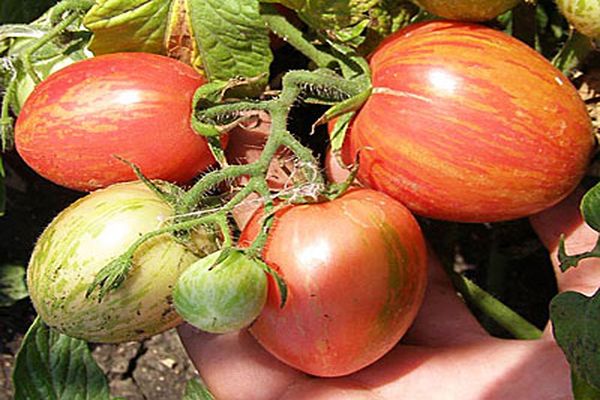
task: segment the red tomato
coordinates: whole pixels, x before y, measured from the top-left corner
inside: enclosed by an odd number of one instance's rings
[[[263,254],[264,261],[281,275],[288,286],[289,294],[284,307],[280,309],[280,295],[273,280],[269,281],[269,293],[266,306],[251,328],[252,334],[266,349],[283,362],[307,373],[319,376],[339,376],[352,373],[376,361],[397,343],[413,321],[423,298],[427,276],[425,243],[419,227],[411,213],[402,205],[385,194],[367,189],[356,189],[331,202],[297,206],[286,206],[277,212]],[[242,233],[240,240],[242,246],[246,245],[259,233],[261,213],[256,213]]]
[[[162,56],[144,53],[117,53],[97,57],[75,63],[51,75],[37,87],[27,100],[18,118],[15,130],[16,149],[26,162],[41,175],[58,184],[74,189],[88,191],[117,182],[137,179],[130,167],[112,156],[117,155],[139,166],[146,176],[176,182],[188,181],[210,165],[214,160],[203,137],[196,135],[190,126],[191,102],[195,91],[205,80],[190,67],[178,61]]]
[[[417,214],[435,218],[468,222],[487,222],[522,217],[552,206],[572,191],[584,174],[594,147],[591,122],[584,104],[569,80],[536,52],[510,36],[479,25],[455,22],[436,21],[412,26],[387,39],[374,53],[371,59],[374,91],[355,119],[349,134],[351,155],[361,148],[359,176],[360,181],[401,201]]]

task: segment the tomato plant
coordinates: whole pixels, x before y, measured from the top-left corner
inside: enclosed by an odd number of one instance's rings
[[[205,254],[215,249],[212,237],[201,230],[192,235],[195,248],[191,250],[178,243],[168,233],[155,237],[143,244],[134,255],[131,276],[120,289],[111,293],[100,302],[93,297],[86,297],[86,292],[96,273],[112,259],[120,255],[141,235],[158,228],[172,215],[172,208],[141,183],[121,183],[92,193],[74,203],[57,216],[40,237],[32,254],[27,272],[27,278],[29,293],[37,312],[46,324],[68,335],[94,342],[118,342],[143,339],[177,325],[181,320],[172,306],[171,290],[180,274],[199,257],[195,254]]]
[[[265,304],[267,293],[267,279],[265,273],[256,260],[246,257],[241,251],[231,251],[226,254],[221,250],[197,261],[181,274],[173,291],[173,299],[176,310],[187,322],[204,331],[215,333],[224,333],[239,330],[249,325],[259,314]]]
[[[191,103],[194,92],[205,80],[190,67],[167,57],[143,53],[118,53],[93,58],[75,63],[53,74],[38,86],[26,101],[16,123],[15,138],[17,151],[30,166],[41,175],[56,183],[69,188],[86,191],[135,178],[132,168],[116,158],[118,156],[137,165],[146,176],[176,182],[186,182],[208,167],[214,160],[204,138],[196,135],[190,126]]]
[[[366,189],[356,189],[333,201],[300,206],[286,206],[277,211],[263,254],[264,261],[279,273],[285,281],[289,292],[285,305],[280,309],[280,294],[272,279],[269,284],[269,295],[263,312],[251,327],[252,334],[265,348],[282,361],[305,372],[320,376],[338,376],[351,373],[377,360],[395,345],[411,324],[422,301],[426,283],[426,254],[424,240],[418,225],[409,211],[399,203],[382,193]],[[258,212],[251,220],[240,236],[240,244],[246,244],[258,234],[262,213]]]
[[[521,0],[417,0],[418,4],[429,12],[442,17],[455,20],[472,21],[483,21],[491,19],[508,10],[516,6]]]
[[[468,222],[486,222],[524,217],[555,204],[573,190],[586,170],[594,145],[590,118],[583,102],[569,80],[537,53],[512,37],[479,25],[442,21],[414,25],[388,38],[376,51],[370,60],[373,76],[373,93],[356,116],[349,133],[349,153],[353,156],[361,148],[359,179],[370,187],[384,192],[401,201],[417,214],[435,218]]]

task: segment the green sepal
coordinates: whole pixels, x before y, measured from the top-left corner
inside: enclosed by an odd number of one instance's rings
[[[334,124],[333,129],[329,132],[330,138],[331,150],[336,156],[341,151],[345,138],[348,129],[351,121],[355,114],[355,112],[348,112],[348,113],[341,115]]]
[[[272,277],[273,277],[277,285],[280,295],[280,308],[284,307],[287,301],[288,293],[288,288],[286,283],[282,276],[275,270],[270,267],[263,261],[259,258],[255,258],[255,260],[264,271]]]

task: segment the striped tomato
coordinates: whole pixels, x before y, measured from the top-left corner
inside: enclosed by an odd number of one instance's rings
[[[111,260],[125,252],[129,246],[143,234],[158,228],[173,214],[171,208],[144,185],[138,182],[117,184],[94,192],[79,200],[60,213],[45,230],[37,242],[29,263],[27,281],[31,299],[39,315],[46,324],[68,335],[94,342],[119,342],[140,339],[151,336],[174,326],[181,321],[172,305],[171,292],[180,274],[198,259],[198,255],[216,250],[213,239],[201,231],[195,232],[192,236],[195,249],[189,250],[167,234],[156,237],[143,244],[135,254],[130,276],[119,289],[109,294],[99,303],[95,297],[85,298],[85,292],[99,270]]]
[[[591,122],[583,102],[569,80],[537,53],[512,37],[479,25],[440,21],[414,25],[390,37],[374,53],[370,61],[373,75],[373,93],[356,117],[350,130],[348,147],[353,155],[361,148],[359,178],[364,184],[384,192],[401,201],[417,214],[435,218],[468,222],[488,222],[522,217],[552,206],[571,192],[583,176],[594,146]]]
[[[310,374],[321,376],[337,376],[349,374],[379,359],[399,341],[414,319],[423,298],[427,277],[425,244],[419,227],[411,213],[401,204],[383,193],[367,189],[356,189],[333,201],[315,204],[285,207],[277,211],[263,254],[263,260],[283,277],[289,290],[287,301],[280,309],[280,296],[274,281],[270,280],[267,304],[250,329],[255,338],[271,353],[285,363]],[[241,234],[240,245],[247,245],[259,232],[262,213],[255,214]]]
[[[130,167],[113,156],[119,156],[139,166],[147,177],[185,183],[214,162],[205,140],[194,133],[190,126],[191,103],[194,92],[205,81],[192,68],[178,61],[162,56],[143,53],[117,53],[77,62],[53,74],[36,87],[25,103],[16,123],[15,138],[17,151],[28,164],[41,175],[58,184],[74,189],[87,191],[117,182],[132,180],[135,176]]]
[[[596,0],[557,0],[557,5],[568,21],[580,32],[590,37],[600,39],[600,1]]]

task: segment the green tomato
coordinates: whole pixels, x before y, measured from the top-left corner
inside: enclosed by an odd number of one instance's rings
[[[416,3],[429,12],[444,18],[456,20],[471,21],[483,21],[492,19],[514,7],[518,4],[520,0],[415,0]]]
[[[221,250],[197,261],[183,273],[177,282],[173,292],[174,305],[177,311],[187,322],[204,331],[214,333],[225,333],[241,329],[251,324],[260,313],[266,301],[267,295],[267,276],[256,260],[250,259],[239,250],[232,250],[222,261],[215,265],[221,256]]]
[[[173,214],[172,208],[143,184],[136,182],[113,185],[94,192],[80,199],[61,212],[43,232],[36,245],[30,260],[27,279],[29,292],[35,308],[45,323],[63,333],[92,342],[108,342],[112,343],[143,339],[173,327],[182,321],[172,306],[172,288],[181,273],[201,256],[216,250],[213,236],[203,231],[197,230],[192,233],[190,244],[185,246],[177,241],[169,234],[160,235],[145,242],[134,254],[132,267],[127,278],[120,287],[106,295],[100,303],[94,295],[86,298],[85,293],[96,275],[109,261],[122,254],[142,235],[160,228]]]
[[[570,24],[574,26],[581,33],[592,38],[600,38],[600,0],[557,0],[557,5]]]

